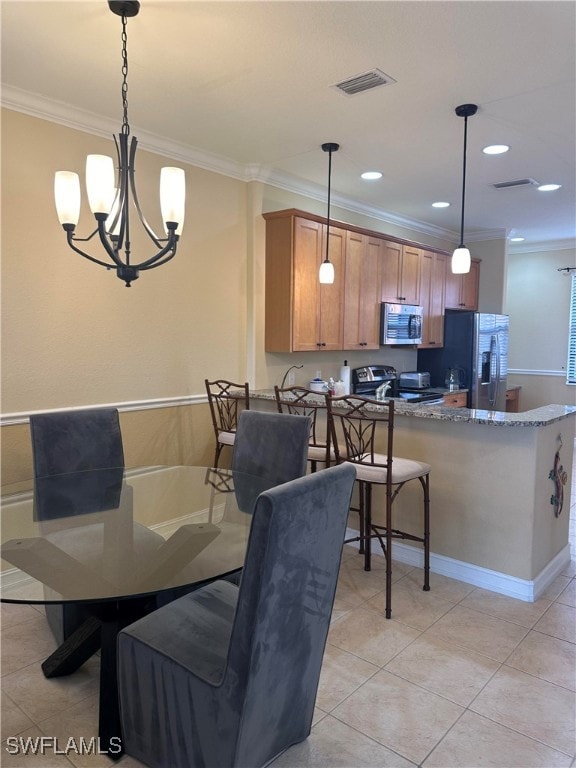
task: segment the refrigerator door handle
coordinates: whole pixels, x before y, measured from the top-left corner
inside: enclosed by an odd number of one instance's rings
[[[491,335],[490,348],[490,352],[491,360],[494,360],[494,370],[492,370],[492,366],[491,364],[489,395],[489,402],[491,406],[494,406],[497,401],[500,378],[500,351],[498,334]]]

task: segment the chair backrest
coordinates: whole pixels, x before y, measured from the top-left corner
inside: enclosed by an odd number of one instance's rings
[[[330,451],[330,440],[326,410],[326,405],[324,397],[306,388],[297,386],[282,388],[275,386],[274,388],[278,412],[299,415],[310,416],[312,420],[309,439],[310,446],[326,449],[326,463],[329,463]]]
[[[232,471],[265,478],[275,486],[302,476],[306,473],[309,434],[311,420],[309,416],[303,416],[256,411],[241,411],[238,423],[232,458]]]
[[[300,478],[261,494],[256,504],[231,638],[227,670],[223,686],[230,686],[230,697],[238,684],[238,707],[242,707],[242,726],[234,765],[262,765],[283,746],[306,737],[294,721],[311,723],[322,661],[333,605],[355,473],[353,466],[332,467]],[[298,729],[290,740],[290,728]],[[297,710],[299,718],[290,717]],[[260,750],[262,761],[256,760]]]
[[[352,463],[387,468],[388,477],[392,477],[391,471],[393,451],[394,401],[378,401],[353,395],[334,397],[326,395],[326,403],[331,435],[337,461],[346,461]],[[381,450],[377,450],[376,440],[378,426],[386,430]]]
[[[30,416],[30,425],[35,478],[39,477],[76,471],[124,467],[124,457],[118,410],[113,408],[103,408],[34,415]]]
[[[242,409],[249,410],[249,383],[240,384],[221,379],[213,381],[206,379],[205,382],[214,430],[216,435],[220,432],[235,432],[237,428],[238,416]]]
[[[119,503],[122,486],[124,459],[122,439],[117,408],[103,408],[34,415],[30,416],[30,425],[35,481],[35,516],[41,520],[114,508]],[[56,477],[74,472],[81,473],[76,476]],[[106,470],[91,474],[90,470]]]

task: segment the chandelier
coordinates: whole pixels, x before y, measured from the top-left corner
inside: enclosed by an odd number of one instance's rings
[[[88,155],[86,163],[86,186],[89,204],[96,221],[96,228],[89,236],[82,238],[75,234],[80,215],[81,199],[79,174],[67,171],[56,171],[54,192],[58,218],[66,234],[68,245],[77,253],[96,264],[115,270],[118,277],[129,287],[139,276],[140,272],[163,265],[175,256],[184,221],[185,201],[185,174],[181,168],[162,167],[160,178],[160,206],[166,237],[158,237],[148,223],[141,209],[135,184],[135,156],[138,142],[135,136],[130,137],[130,127],[128,119],[128,95],[127,18],[138,15],[140,3],[135,0],[108,0],[110,11],[122,18],[122,96],[123,122],[118,136],[114,136],[117,161],[116,172],[112,157],[101,155]],[[153,255],[138,263],[132,262],[129,209],[131,202],[134,207],[141,223],[157,250]],[[109,260],[105,261],[87,253],[76,244],[90,241],[96,234]]]

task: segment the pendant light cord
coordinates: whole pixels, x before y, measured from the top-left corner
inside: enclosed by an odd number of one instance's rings
[[[330,214],[331,192],[331,175],[332,153],[332,149],[329,149],[328,181],[327,208],[327,219],[326,242],[326,249],[325,262],[329,262],[329,245],[330,223]]]
[[[462,196],[461,215],[461,234],[459,247],[464,247],[464,224],[465,202],[466,173],[467,140],[467,126],[468,116],[466,115],[464,119],[464,139],[463,162]]]

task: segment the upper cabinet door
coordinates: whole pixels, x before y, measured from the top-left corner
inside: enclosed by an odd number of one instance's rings
[[[382,265],[381,270],[381,301],[395,303],[401,300],[400,295],[402,260],[402,245],[398,243],[390,241],[383,241]]]
[[[445,305],[447,309],[478,310],[479,276],[480,261],[472,259],[470,271],[465,274],[454,274],[451,272],[450,259],[447,259],[446,263],[445,284],[446,288],[445,293]]]
[[[379,348],[380,284],[380,270],[384,240],[348,230],[346,244],[346,260],[344,310],[344,337],[343,342],[345,350],[374,349]]]
[[[318,349],[320,330],[320,284],[318,278],[319,267],[322,259],[323,231],[323,225],[317,222],[305,219],[295,218],[294,223],[293,282],[292,347],[293,351],[312,351]]]
[[[321,262],[325,257],[326,227],[323,225],[323,245],[321,257],[317,266],[315,280],[319,287],[319,325],[317,337],[316,348],[322,350],[343,350],[343,308],[345,277],[346,230],[341,229],[330,226],[329,235],[329,258],[334,267],[335,275],[334,284],[320,284],[318,280],[318,273]]]
[[[420,304],[420,271],[421,249],[411,246],[403,245],[390,241],[384,241],[382,263],[382,282],[381,301],[388,302],[410,304]]]

